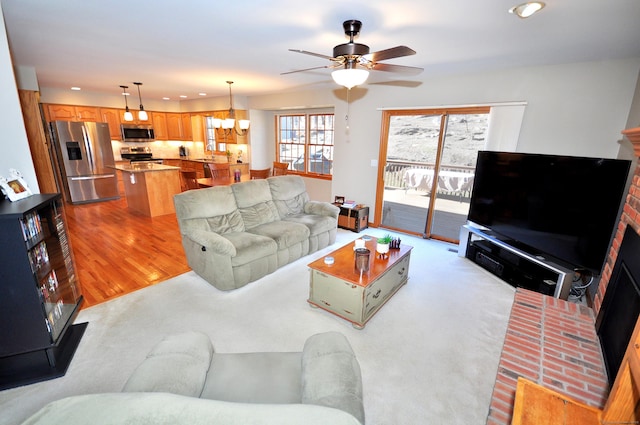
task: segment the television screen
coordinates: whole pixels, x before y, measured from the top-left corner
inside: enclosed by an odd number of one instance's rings
[[[622,160],[535,154],[479,151],[468,220],[479,225],[484,226],[501,236],[509,244],[533,255],[557,260],[575,269],[586,269],[595,275],[600,274],[608,253],[608,248],[619,213],[631,161]]]

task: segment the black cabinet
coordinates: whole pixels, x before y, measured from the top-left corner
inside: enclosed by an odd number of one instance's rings
[[[63,212],[63,203],[60,194],[37,194],[15,202],[0,200],[0,390],[53,378],[64,375],[87,324],[72,325],[82,302],[82,297],[75,270]]]
[[[540,254],[534,254],[520,250],[494,235],[491,231],[477,229],[470,225],[466,225],[461,228],[459,250],[459,255],[467,258],[500,278],[515,287],[520,287],[562,299],[567,300],[570,292],[574,274],[573,270],[566,265],[560,265]]]
[[[362,205],[358,205],[348,209],[340,204],[333,204],[340,208],[340,213],[338,217],[338,227],[350,230],[355,232],[359,232],[368,227],[369,207]]]

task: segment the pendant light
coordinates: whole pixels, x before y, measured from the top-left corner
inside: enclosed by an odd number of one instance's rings
[[[137,87],[139,96],[139,100],[140,104],[139,107],[138,118],[140,121],[144,121],[148,120],[148,115],[146,111],[145,111],[142,103],[140,91],[140,86],[143,84],[140,82],[133,82]]]
[[[238,124],[240,131],[236,128],[235,111],[233,107],[233,100],[231,88],[233,81],[225,81],[229,86],[229,91],[230,107],[228,111],[227,118],[223,120],[219,118],[213,118],[213,126],[217,129],[222,128],[224,132],[225,137],[231,135],[231,132],[235,130],[236,134],[241,135],[246,135],[248,129],[251,121],[244,119],[238,120]]]
[[[118,86],[123,89],[123,93],[121,94],[125,97],[125,101],[126,109],[125,107],[124,120],[127,121],[133,121],[133,115],[129,110],[127,98],[128,94],[125,90],[129,87],[128,86],[122,85]]]

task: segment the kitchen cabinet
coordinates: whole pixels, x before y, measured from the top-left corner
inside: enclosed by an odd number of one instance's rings
[[[206,139],[205,134],[205,122],[204,124],[205,118],[203,115],[198,114],[196,115],[190,115],[191,120],[192,138],[193,142],[202,142],[204,143]]]
[[[63,120],[66,121],[86,121],[101,122],[101,117],[98,108],[85,106],[64,105],[56,104],[47,104],[46,107],[47,117],[47,121]]]
[[[169,140],[182,140],[182,118],[180,113],[166,113],[167,135]]]
[[[176,214],[173,202],[173,196],[181,192],[179,168],[160,164],[148,163],[144,164],[134,163],[114,167],[123,174],[124,187],[128,210],[135,213],[153,217],[170,214]]]
[[[165,165],[178,167],[182,167],[181,160],[179,159],[163,159],[163,164]]]
[[[166,115],[164,112],[151,112],[150,115],[151,115],[154,128],[154,135],[156,140],[168,140],[167,124]]]
[[[187,171],[195,171],[197,174],[197,178],[202,178],[206,177],[205,172],[204,166],[205,168],[206,163],[202,161],[198,161],[186,160],[183,159],[181,162],[181,169]]]
[[[112,140],[121,140],[122,138],[120,126],[120,110],[111,108],[100,108],[100,112],[102,121],[107,123],[109,127],[110,136]]]
[[[0,270],[0,379],[0,390],[63,376],[67,369],[88,323],[72,324],[83,300],[78,282],[65,220],[61,194],[36,194],[16,202],[0,200],[0,263],[4,265]]]
[[[181,140],[189,141],[193,140],[192,131],[192,126],[191,115],[187,113],[181,113]]]
[[[168,140],[192,141],[191,115],[183,113],[166,113],[166,123]]]

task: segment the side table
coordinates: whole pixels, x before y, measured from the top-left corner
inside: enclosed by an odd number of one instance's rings
[[[344,207],[340,204],[333,204],[340,208],[340,212],[338,218],[338,227],[353,231],[357,233],[364,229],[368,228],[369,206],[359,205],[352,208],[348,208]]]

